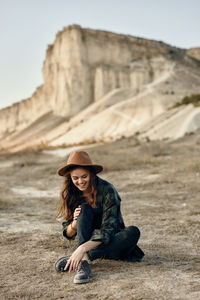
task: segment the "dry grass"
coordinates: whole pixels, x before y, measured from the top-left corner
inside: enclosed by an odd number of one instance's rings
[[[88,149],[94,162],[101,163],[106,167],[102,177],[112,182],[120,193],[122,200],[122,212],[127,225],[136,224],[141,230],[140,246],[144,249],[146,255],[142,263],[138,263],[98,260],[92,263],[93,279],[88,285],[73,285],[73,274],[57,274],[54,269],[54,263],[59,257],[70,254],[76,246],[76,242],[70,242],[61,237],[61,226],[55,219],[56,205],[59,195],[59,190],[63,180],[55,175],[56,170],[67,159],[36,152],[22,153],[9,156],[12,166],[2,168],[0,184],[1,190],[1,234],[0,238],[1,248],[1,254],[0,261],[1,299],[107,299],[144,299],[148,300],[161,299],[182,299],[195,300],[200,298],[199,274],[200,260],[199,194],[200,190],[199,179],[199,156],[200,144],[196,143],[197,137],[189,136],[179,141],[172,143],[149,142],[142,144],[136,139],[123,139],[115,143]],[[24,187],[26,191],[32,190],[33,194],[15,194],[10,187]],[[9,157],[1,156],[0,162],[7,161]],[[34,190],[41,192],[41,197],[34,195]]]

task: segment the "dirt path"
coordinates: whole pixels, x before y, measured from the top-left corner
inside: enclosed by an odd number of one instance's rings
[[[89,149],[94,161],[103,163],[105,167],[102,177],[112,182],[118,190],[122,198],[122,210],[126,225],[134,224],[140,228],[142,234],[139,244],[145,252],[145,257],[142,263],[130,263],[99,260],[92,263],[93,279],[91,283],[84,285],[73,285],[73,275],[65,274],[57,274],[54,269],[54,262],[60,257],[71,253],[75,246],[75,242],[68,242],[61,236],[61,225],[55,218],[56,206],[62,181],[55,173],[56,169],[66,160],[60,155],[50,152],[23,153],[16,155],[0,157],[1,176],[0,185],[1,193],[0,202],[1,262],[0,277],[0,299],[123,299],[194,299],[200,299],[200,277],[199,273],[200,265],[199,255],[200,239],[200,206],[199,202],[200,188],[200,140],[199,135],[188,137],[172,144],[155,142],[142,144],[133,139],[123,140],[114,144]]]

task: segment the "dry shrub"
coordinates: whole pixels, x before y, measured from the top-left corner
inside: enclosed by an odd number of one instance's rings
[[[200,106],[200,94],[193,94],[189,96],[185,96],[180,102],[176,103],[174,107],[177,107],[183,105],[193,104],[195,106]]]

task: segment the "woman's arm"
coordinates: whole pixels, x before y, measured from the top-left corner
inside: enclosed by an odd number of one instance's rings
[[[88,241],[78,247],[81,247],[83,249],[84,253],[84,254],[89,251],[95,248],[101,244],[103,243],[100,241],[92,241],[90,240]]]
[[[73,221],[67,226],[66,231],[66,236],[69,238],[73,237],[76,234],[77,230],[77,218],[79,215],[81,211],[81,207],[80,206],[76,208],[73,215]]]
[[[76,234],[77,230],[77,221],[75,220],[71,222],[67,228],[66,233],[66,234],[68,237],[72,237]]]

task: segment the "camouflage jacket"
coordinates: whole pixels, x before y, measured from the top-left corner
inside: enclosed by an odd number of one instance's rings
[[[112,184],[104,180],[97,176],[97,183],[96,206],[102,209],[102,220],[100,229],[94,229],[92,236],[90,240],[95,241],[100,241],[106,244],[108,244],[112,237],[118,232],[125,227],[120,208],[121,200],[120,196]],[[66,231],[68,226],[72,221],[66,221],[62,223],[63,227],[63,235],[68,239],[74,239],[76,234],[71,238],[66,235]]]

